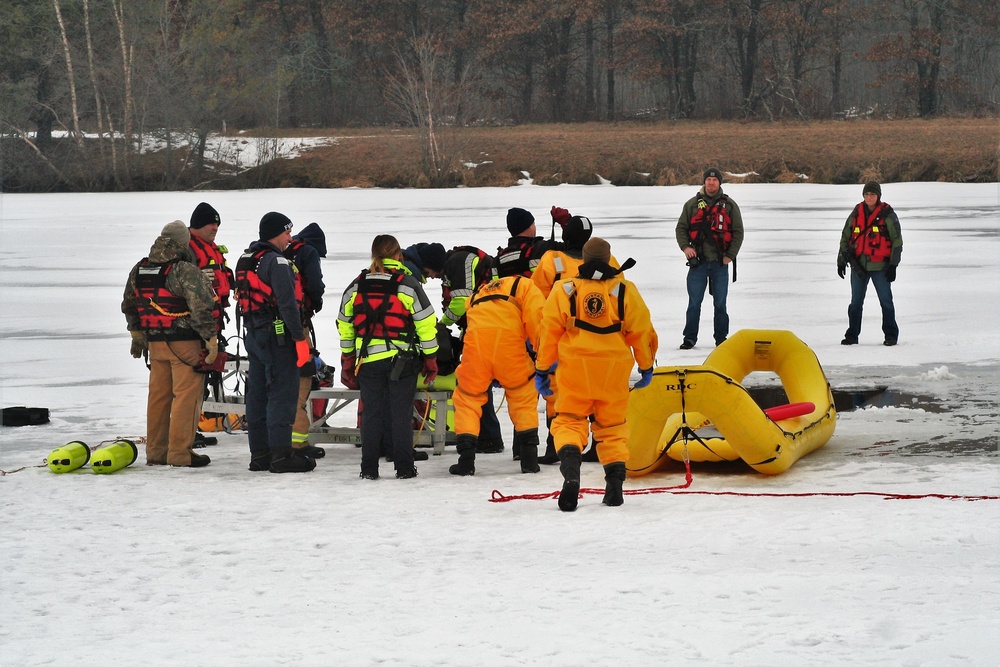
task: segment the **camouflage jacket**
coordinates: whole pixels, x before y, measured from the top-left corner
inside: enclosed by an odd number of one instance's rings
[[[154,264],[164,264],[173,260],[179,260],[167,276],[166,287],[172,293],[185,299],[190,313],[176,322],[177,328],[193,330],[202,340],[207,340],[216,334],[218,325],[212,311],[217,307],[218,299],[212,287],[210,279],[193,263],[193,257],[188,247],[182,247],[174,241],[160,235],[153,243],[148,256],[149,261]],[[121,309],[126,318],[128,331],[141,331],[138,307],[138,296],[136,290],[136,276],[140,262],[132,268],[124,291]]]

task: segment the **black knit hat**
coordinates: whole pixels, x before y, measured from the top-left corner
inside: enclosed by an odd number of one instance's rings
[[[719,180],[720,184],[724,181],[722,173],[719,169],[714,167],[710,167],[704,172],[703,177],[703,183],[710,177],[714,177]]]
[[[535,221],[533,215],[527,210],[520,208],[509,208],[506,220],[509,233],[513,236],[517,236],[529,228]]]
[[[193,229],[198,229],[206,226],[210,224],[221,224],[220,216],[216,210],[209,204],[205,202],[200,202],[192,213],[189,226]]]
[[[439,243],[422,243],[418,244],[417,251],[424,269],[432,270],[439,273],[443,271],[444,266],[446,259],[446,252],[444,246]]]
[[[590,239],[593,229],[592,225],[588,218],[583,216],[574,216],[570,218],[562,235],[563,240],[569,249],[577,250],[581,250],[586,242]]]
[[[877,194],[880,198],[882,193],[881,188],[879,182],[871,181],[866,183],[863,190],[863,194],[871,192]]]
[[[259,225],[259,239],[263,241],[267,241],[280,235],[285,231],[290,231],[292,228],[292,221],[286,216],[278,212],[267,212],[261,219]]]

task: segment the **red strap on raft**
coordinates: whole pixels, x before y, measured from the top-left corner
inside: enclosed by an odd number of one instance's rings
[[[765,409],[764,412],[772,421],[777,421],[802,416],[809,414],[815,410],[815,404],[811,402],[798,402]]]

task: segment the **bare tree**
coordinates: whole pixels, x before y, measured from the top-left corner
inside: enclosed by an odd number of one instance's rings
[[[406,118],[418,128],[423,170],[432,187],[444,184],[453,168],[456,157],[445,143],[440,133],[441,119],[452,118],[462,102],[464,83],[464,76],[456,83],[451,78],[442,46],[442,40],[439,36],[425,34],[411,37],[403,48],[393,47],[396,60],[396,70],[388,75],[386,92],[389,102]]]
[[[83,137],[80,128],[75,79],[70,45],[62,15],[59,0],[53,0],[53,4],[60,31],[63,47],[69,87],[70,91],[71,105],[72,136],[79,148],[83,149]]]

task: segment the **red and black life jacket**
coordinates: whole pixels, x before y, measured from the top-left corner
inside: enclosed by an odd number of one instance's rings
[[[236,265],[235,278],[235,285],[238,313],[244,316],[256,311],[267,311],[276,316],[278,311],[272,288],[261,280],[258,274],[259,264],[264,255],[274,250],[267,248],[263,248],[254,252],[246,251],[239,259]]]
[[[178,320],[190,314],[186,299],[173,293],[166,288],[167,277],[178,260],[174,259],[164,264],[151,264],[148,258],[144,258],[138,265],[135,283],[135,293],[141,328],[147,332],[158,332],[169,333],[177,331],[175,325]]]
[[[537,265],[540,258],[544,253],[544,249],[540,252],[536,250],[542,237],[514,237],[518,239],[514,247],[498,248],[497,255],[497,271],[502,277],[517,275],[531,278],[533,267]]]
[[[361,353],[364,357],[369,342],[374,339],[391,340],[410,342],[414,340],[415,328],[412,318],[412,314],[398,296],[399,287],[407,274],[401,271],[392,271],[388,273],[373,273],[366,269],[357,277],[357,290],[354,300],[354,316],[353,320],[356,336],[362,338],[363,342]]]
[[[710,238],[721,254],[725,254],[732,242],[732,218],[725,205],[728,201],[728,197],[722,193],[713,205],[709,206],[703,197],[699,195],[698,207],[689,224],[689,237],[692,245],[697,249],[701,247],[706,239]]]
[[[230,304],[229,299],[232,287],[233,273],[225,263],[225,258],[218,246],[192,235],[190,241],[190,247],[194,256],[196,266],[201,269],[210,270],[213,289],[218,297],[223,308],[227,308]]]
[[[892,240],[887,227],[884,223],[885,218],[893,211],[890,205],[880,201],[870,215],[866,215],[866,208],[863,202],[858,204],[854,213],[854,221],[849,242],[850,246],[856,257],[867,256],[869,262],[884,262],[890,258],[892,251]]]

